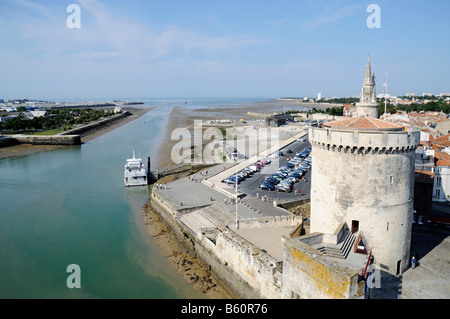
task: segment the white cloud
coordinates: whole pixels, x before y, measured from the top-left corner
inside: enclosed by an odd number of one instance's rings
[[[315,29],[320,27],[324,25],[335,23],[343,19],[351,17],[365,12],[364,5],[360,4],[346,6],[342,6],[339,4],[332,4],[334,5],[327,6],[324,11],[320,15],[305,23],[302,25],[307,29]]]

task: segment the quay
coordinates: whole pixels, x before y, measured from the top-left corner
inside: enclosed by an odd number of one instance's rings
[[[163,221],[176,235],[180,242],[182,242],[206,264],[210,265],[215,276],[240,298],[283,298],[282,271],[284,244],[285,238],[295,237],[304,232],[303,228],[302,217],[295,215],[272,201],[264,201],[240,192],[236,193],[234,187],[228,186],[221,182],[226,177],[232,175],[253,163],[291,144],[308,133],[304,131],[292,136],[248,159],[235,163],[218,164],[193,175],[170,182],[167,187],[151,188],[150,205]]]

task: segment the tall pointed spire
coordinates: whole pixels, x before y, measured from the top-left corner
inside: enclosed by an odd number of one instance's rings
[[[366,66],[365,75],[360,96],[360,101],[357,105],[358,115],[365,116],[369,116],[377,118],[378,116],[378,106],[376,98],[375,79],[375,74],[372,75],[370,60],[370,55],[369,53]]]
[[[365,73],[364,83],[371,84],[372,82],[372,75],[370,61],[370,55],[369,53],[368,58]]]

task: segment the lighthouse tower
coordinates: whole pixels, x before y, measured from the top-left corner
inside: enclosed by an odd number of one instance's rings
[[[370,56],[369,54],[367,62],[364,79],[360,96],[360,102],[356,104],[358,116],[367,116],[375,118],[378,118],[378,104],[376,98],[376,93],[375,84],[376,86],[375,74],[372,74],[370,60]]]

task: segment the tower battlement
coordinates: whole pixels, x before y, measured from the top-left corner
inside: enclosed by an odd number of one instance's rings
[[[339,152],[363,154],[389,154],[405,152],[405,153],[414,152],[419,145],[420,141],[420,132],[394,131],[381,131],[353,130],[343,129],[321,128],[315,128],[309,130],[309,138],[310,142],[314,147]]]

